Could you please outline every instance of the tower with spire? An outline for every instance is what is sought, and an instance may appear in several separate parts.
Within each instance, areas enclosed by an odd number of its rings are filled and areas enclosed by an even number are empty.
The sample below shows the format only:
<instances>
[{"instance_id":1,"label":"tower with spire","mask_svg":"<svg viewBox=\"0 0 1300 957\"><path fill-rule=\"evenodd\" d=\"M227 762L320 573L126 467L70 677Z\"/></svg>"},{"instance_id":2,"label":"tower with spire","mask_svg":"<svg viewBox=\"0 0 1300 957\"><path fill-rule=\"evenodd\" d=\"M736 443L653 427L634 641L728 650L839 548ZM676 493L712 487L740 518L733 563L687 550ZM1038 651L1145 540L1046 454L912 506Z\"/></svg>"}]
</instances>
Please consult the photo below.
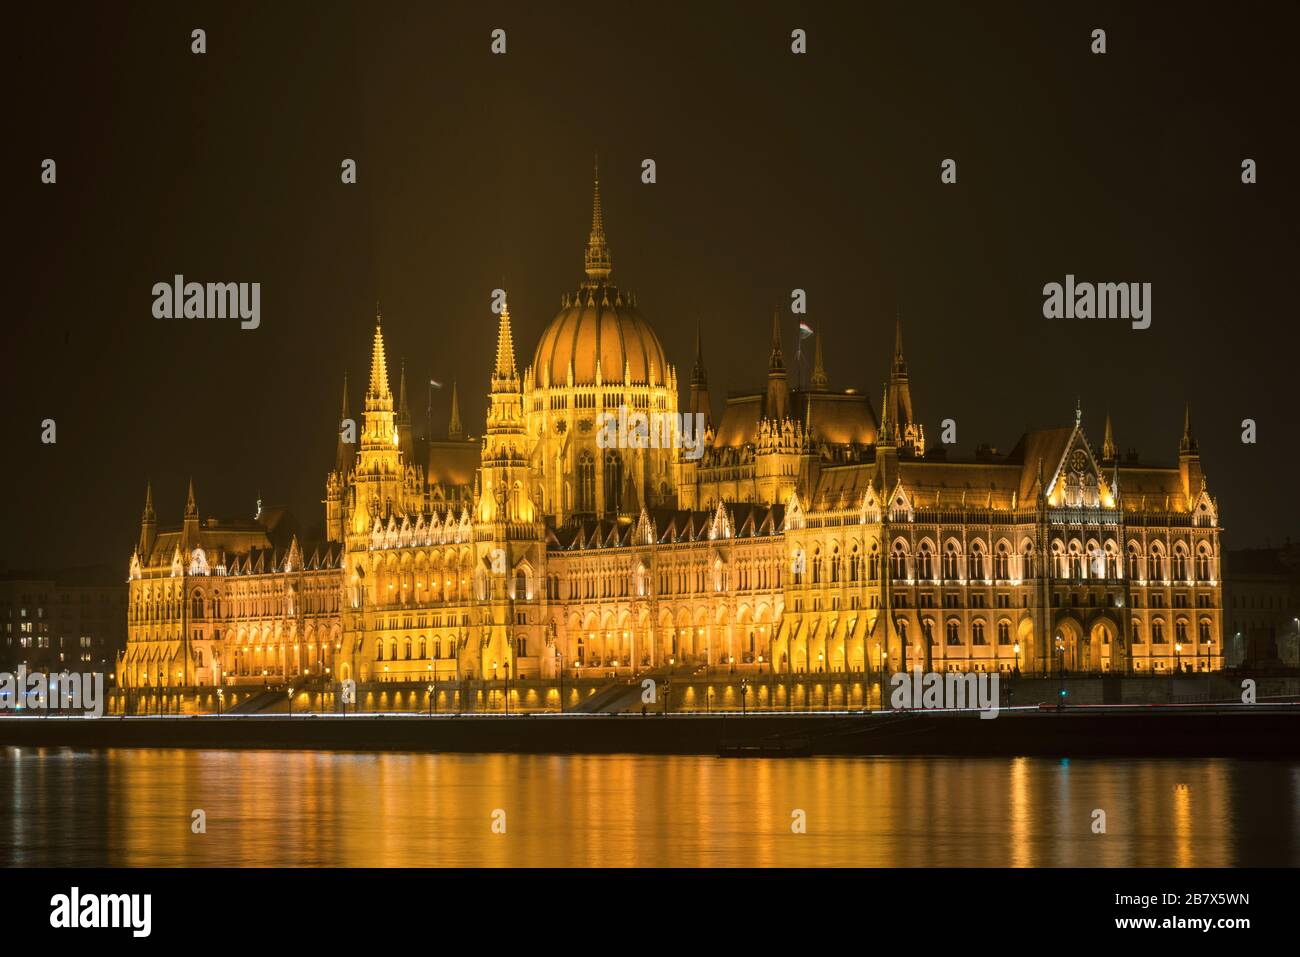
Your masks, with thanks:
<instances>
[{"instance_id":1,"label":"tower with spire","mask_svg":"<svg viewBox=\"0 0 1300 957\"><path fill-rule=\"evenodd\" d=\"M695 351L695 359L690 384L690 401L689 410L691 414L703 414L705 424L711 424L712 418L707 376L704 361L702 345L701 325L697 324Z\"/></svg>"},{"instance_id":2,"label":"tower with spire","mask_svg":"<svg viewBox=\"0 0 1300 957\"><path fill-rule=\"evenodd\" d=\"M908 369L903 350L903 334L900 314L896 319L894 350L882 416L888 418L900 455L911 458L924 456L926 445L923 425L915 420L913 412Z\"/></svg>"}]
</instances>

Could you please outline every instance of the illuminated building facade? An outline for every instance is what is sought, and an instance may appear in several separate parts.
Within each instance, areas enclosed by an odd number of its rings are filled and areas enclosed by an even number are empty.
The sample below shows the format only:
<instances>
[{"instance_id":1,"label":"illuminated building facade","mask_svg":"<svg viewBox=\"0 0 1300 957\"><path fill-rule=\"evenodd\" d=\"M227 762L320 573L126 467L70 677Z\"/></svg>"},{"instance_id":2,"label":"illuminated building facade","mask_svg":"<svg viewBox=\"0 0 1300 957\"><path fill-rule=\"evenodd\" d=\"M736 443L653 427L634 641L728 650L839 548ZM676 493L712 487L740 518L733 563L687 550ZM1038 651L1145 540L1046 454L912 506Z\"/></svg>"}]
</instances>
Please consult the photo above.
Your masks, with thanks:
<instances>
[{"instance_id":1,"label":"illuminated building facade","mask_svg":"<svg viewBox=\"0 0 1300 957\"><path fill-rule=\"evenodd\" d=\"M865 393L830 388L819 335L809 384L792 382L775 319L764 388L730 399L714 425L702 349L698 343L685 411L706 416L704 455L693 460L673 448L606 448L597 438L604 413L678 413L678 375L633 296L615 287L597 183L582 282L540 336L531 364L519 372L509 308L501 309L482 438L465 435L456 391L445 439L413 436L404 370L396 398L390 390L385 339L377 317L361 422L352 423L345 383L337 457L325 486L326 542L305 549L274 514L243 524L200 520L192 489L181 528L160 533L148 501L130 573L129 646L119 668L129 685L525 679L701 667L740 674L925 670L1160 673L1223 668L1219 512L1206 486L1189 414L1174 466L1149 465L1117 451L1108 416L1100 449L1090 442L1077 409L1071 425L1025 434L1008 454L982 447L973 461L950 461L915 417L899 323L878 415Z\"/></svg>"}]
</instances>

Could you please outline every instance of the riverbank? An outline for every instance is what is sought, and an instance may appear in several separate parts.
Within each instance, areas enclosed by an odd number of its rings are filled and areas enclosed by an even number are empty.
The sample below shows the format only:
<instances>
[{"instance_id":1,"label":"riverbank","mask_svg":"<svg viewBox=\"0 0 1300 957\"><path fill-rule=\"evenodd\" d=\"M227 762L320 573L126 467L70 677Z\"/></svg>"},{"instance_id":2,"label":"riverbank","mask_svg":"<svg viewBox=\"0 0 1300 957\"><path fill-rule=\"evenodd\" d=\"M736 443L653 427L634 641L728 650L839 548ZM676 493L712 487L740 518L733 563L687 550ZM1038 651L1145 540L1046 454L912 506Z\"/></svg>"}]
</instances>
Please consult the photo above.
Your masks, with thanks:
<instances>
[{"instance_id":1,"label":"riverbank","mask_svg":"<svg viewBox=\"0 0 1300 957\"><path fill-rule=\"evenodd\" d=\"M1300 704L1254 706L1024 709L1003 710L994 720L982 719L977 712L776 713L725 714L465 715L334 714L119 717L86 718L36 715L0 718L0 746L111 748L115 747L541 753L715 754L770 757L816 755L1112 756L1300 757Z\"/></svg>"}]
</instances>

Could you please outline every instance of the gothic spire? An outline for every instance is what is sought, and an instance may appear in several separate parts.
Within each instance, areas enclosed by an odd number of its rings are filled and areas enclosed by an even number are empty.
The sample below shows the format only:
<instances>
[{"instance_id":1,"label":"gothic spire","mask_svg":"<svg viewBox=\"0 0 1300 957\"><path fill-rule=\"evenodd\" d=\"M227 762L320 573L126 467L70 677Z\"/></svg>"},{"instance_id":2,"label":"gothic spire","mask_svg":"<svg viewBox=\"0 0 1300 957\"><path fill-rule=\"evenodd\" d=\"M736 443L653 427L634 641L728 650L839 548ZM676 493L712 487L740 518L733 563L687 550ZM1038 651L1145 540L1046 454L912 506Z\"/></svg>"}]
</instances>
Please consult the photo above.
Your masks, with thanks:
<instances>
[{"instance_id":1,"label":"gothic spire","mask_svg":"<svg viewBox=\"0 0 1300 957\"><path fill-rule=\"evenodd\" d=\"M692 386L702 386L707 384L707 375L705 369L702 347L702 336L700 323L697 322L697 327L695 357L695 361L693 369L691 382Z\"/></svg>"},{"instance_id":2,"label":"gothic spire","mask_svg":"<svg viewBox=\"0 0 1300 957\"><path fill-rule=\"evenodd\" d=\"M514 379L517 375L512 333L509 316L508 307L503 303L499 321L498 340L494 379Z\"/></svg>"},{"instance_id":3,"label":"gothic spire","mask_svg":"<svg viewBox=\"0 0 1300 957\"><path fill-rule=\"evenodd\" d=\"M151 482L147 481L146 490L146 499L142 515L142 522L153 523L156 519L152 498Z\"/></svg>"},{"instance_id":4,"label":"gothic spire","mask_svg":"<svg viewBox=\"0 0 1300 957\"><path fill-rule=\"evenodd\" d=\"M407 397L407 383L405 371L405 364L403 359L400 366L400 376L397 413L402 414L409 413L409 407Z\"/></svg>"},{"instance_id":5,"label":"gothic spire","mask_svg":"<svg viewBox=\"0 0 1300 957\"><path fill-rule=\"evenodd\" d=\"M769 363L769 372L783 371L784 367L780 326L780 315L778 309L774 309L772 331L772 350Z\"/></svg>"},{"instance_id":6,"label":"gothic spire","mask_svg":"<svg viewBox=\"0 0 1300 957\"><path fill-rule=\"evenodd\" d=\"M457 383L453 380L453 387L451 401L451 410L448 428L448 439L455 441L463 439L463 431L460 418Z\"/></svg>"},{"instance_id":7,"label":"gothic spire","mask_svg":"<svg viewBox=\"0 0 1300 957\"><path fill-rule=\"evenodd\" d=\"M823 361L822 340L819 328L815 335L815 350L814 369L811 380L811 387L813 391L827 391L829 384Z\"/></svg>"},{"instance_id":8,"label":"gothic spire","mask_svg":"<svg viewBox=\"0 0 1300 957\"><path fill-rule=\"evenodd\" d=\"M355 457L355 442L344 442L345 430L344 422L351 419L347 376L345 371L343 386L338 433L335 470L341 476L345 476L350 470ZM355 426L352 433L355 440Z\"/></svg>"},{"instance_id":9,"label":"gothic spire","mask_svg":"<svg viewBox=\"0 0 1300 957\"><path fill-rule=\"evenodd\" d=\"M594 284L606 279L612 271L612 262L605 235L599 181L598 158L595 165L593 196L592 225L585 255L585 270L589 281Z\"/></svg>"},{"instance_id":10,"label":"gothic spire","mask_svg":"<svg viewBox=\"0 0 1300 957\"><path fill-rule=\"evenodd\" d=\"M896 376L906 375L907 368L903 350L903 337L900 311L896 316L895 340L892 370Z\"/></svg>"},{"instance_id":11,"label":"gothic spire","mask_svg":"<svg viewBox=\"0 0 1300 957\"><path fill-rule=\"evenodd\" d=\"M186 518L197 517L198 513L196 503L192 476L189 481L185 511Z\"/></svg>"},{"instance_id":12,"label":"gothic spire","mask_svg":"<svg viewBox=\"0 0 1300 957\"><path fill-rule=\"evenodd\" d=\"M1114 443L1111 416L1107 413L1105 421L1103 445L1102 446L1102 459L1106 461L1117 459L1117 451Z\"/></svg>"},{"instance_id":13,"label":"gothic spire","mask_svg":"<svg viewBox=\"0 0 1300 957\"><path fill-rule=\"evenodd\" d=\"M391 397L387 369L384 342L381 326L382 317L377 309L376 318L376 325L373 342L370 381L368 395L375 397Z\"/></svg>"},{"instance_id":14,"label":"gothic spire","mask_svg":"<svg viewBox=\"0 0 1300 957\"><path fill-rule=\"evenodd\" d=\"M1197 452L1198 445L1193 433L1190 411L1190 404L1185 404L1184 430L1180 445L1180 453L1184 453L1193 454Z\"/></svg>"}]
</instances>

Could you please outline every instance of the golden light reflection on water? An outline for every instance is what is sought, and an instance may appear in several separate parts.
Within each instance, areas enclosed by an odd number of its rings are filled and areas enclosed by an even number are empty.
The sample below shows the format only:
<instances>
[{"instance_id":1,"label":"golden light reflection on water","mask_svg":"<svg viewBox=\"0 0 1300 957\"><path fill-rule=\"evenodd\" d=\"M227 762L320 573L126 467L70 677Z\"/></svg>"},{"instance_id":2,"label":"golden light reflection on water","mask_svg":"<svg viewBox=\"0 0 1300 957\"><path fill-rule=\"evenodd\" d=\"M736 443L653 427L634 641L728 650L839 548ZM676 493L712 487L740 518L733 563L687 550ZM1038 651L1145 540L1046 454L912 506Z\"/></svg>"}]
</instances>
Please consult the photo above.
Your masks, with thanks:
<instances>
[{"instance_id":1,"label":"golden light reflection on water","mask_svg":"<svg viewBox=\"0 0 1300 957\"><path fill-rule=\"evenodd\" d=\"M125 750L98 752L9 748L0 753L0 780L7 801L0 811L0 861L6 864L164 866L1072 866L1169 866L1294 865L1300 862L1300 764L1215 760L1091 760L916 758L720 759L699 757L471 755ZM206 812L206 834L190 830L195 809ZM1094 811L1106 814L1106 834L1093 833ZM806 816L806 834L792 833L792 814ZM505 834L492 833L496 812L504 812Z\"/></svg>"}]
</instances>

